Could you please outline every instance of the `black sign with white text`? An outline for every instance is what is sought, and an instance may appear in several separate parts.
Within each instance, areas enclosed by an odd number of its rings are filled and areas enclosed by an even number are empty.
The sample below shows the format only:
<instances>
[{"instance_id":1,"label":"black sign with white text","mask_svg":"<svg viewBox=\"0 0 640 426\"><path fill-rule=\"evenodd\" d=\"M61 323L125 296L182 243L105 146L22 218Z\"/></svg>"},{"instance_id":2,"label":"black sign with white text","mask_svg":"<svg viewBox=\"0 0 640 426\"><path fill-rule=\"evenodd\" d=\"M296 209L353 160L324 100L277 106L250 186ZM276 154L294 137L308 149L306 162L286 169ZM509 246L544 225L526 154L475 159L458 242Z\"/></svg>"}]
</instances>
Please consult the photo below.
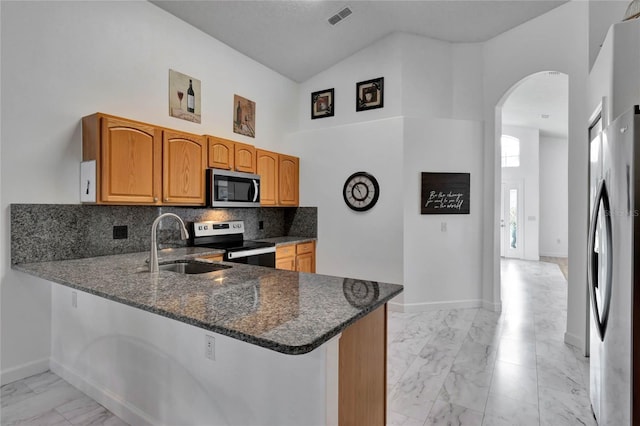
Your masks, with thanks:
<instances>
[{"instance_id":1,"label":"black sign with white text","mask_svg":"<svg viewBox=\"0 0 640 426\"><path fill-rule=\"evenodd\" d=\"M421 184L421 214L470 214L470 208L469 201L470 195L470 173L436 173L422 172Z\"/></svg>"}]
</instances>

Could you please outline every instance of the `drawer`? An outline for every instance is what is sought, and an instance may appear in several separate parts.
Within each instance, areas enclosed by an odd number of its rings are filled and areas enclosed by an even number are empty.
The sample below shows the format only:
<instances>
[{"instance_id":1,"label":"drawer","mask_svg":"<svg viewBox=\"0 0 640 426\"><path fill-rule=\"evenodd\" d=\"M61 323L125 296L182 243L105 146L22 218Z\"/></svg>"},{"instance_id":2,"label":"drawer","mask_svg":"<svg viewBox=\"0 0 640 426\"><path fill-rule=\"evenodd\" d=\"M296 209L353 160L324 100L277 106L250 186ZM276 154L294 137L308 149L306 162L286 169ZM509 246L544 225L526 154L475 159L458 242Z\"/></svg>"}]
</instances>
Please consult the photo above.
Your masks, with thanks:
<instances>
[{"instance_id":1,"label":"drawer","mask_svg":"<svg viewBox=\"0 0 640 426\"><path fill-rule=\"evenodd\" d=\"M213 254L209 255L200 256L197 258L213 261L223 261L223 254Z\"/></svg>"},{"instance_id":2,"label":"drawer","mask_svg":"<svg viewBox=\"0 0 640 426\"><path fill-rule=\"evenodd\" d=\"M287 245L285 246L280 246L276 247L276 258L293 257L294 257L296 253L296 249L295 245Z\"/></svg>"},{"instance_id":3,"label":"drawer","mask_svg":"<svg viewBox=\"0 0 640 426\"><path fill-rule=\"evenodd\" d=\"M296 248L296 252L297 254L301 254L310 253L314 251L314 242L312 241L313 242L309 242L297 244Z\"/></svg>"}]
</instances>

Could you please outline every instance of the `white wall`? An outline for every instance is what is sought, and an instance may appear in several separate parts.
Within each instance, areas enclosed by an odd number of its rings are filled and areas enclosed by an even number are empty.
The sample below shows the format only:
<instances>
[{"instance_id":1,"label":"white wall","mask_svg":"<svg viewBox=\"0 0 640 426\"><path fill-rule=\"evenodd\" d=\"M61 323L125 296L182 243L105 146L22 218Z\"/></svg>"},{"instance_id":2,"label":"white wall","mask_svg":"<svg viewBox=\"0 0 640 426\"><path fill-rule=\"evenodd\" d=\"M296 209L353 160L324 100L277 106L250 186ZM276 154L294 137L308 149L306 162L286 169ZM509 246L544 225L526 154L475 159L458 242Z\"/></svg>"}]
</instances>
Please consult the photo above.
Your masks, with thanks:
<instances>
[{"instance_id":1,"label":"white wall","mask_svg":"<svg viewBox=\"0 0 640 426\"><path fill-rule=\"evenodd\" d=\"M523 202L524 215L522 215L523 225L523 258L527 260L539 260L539 218L540 214L539 153L539 129L510 126L502 126L502 134L514 137L520 140L520 166L516 168L501 168L502 181L522 181L524 197Z\"/></svg>"},{"instance_id":2,"label":"white wall","mask_svg":"<svg viewBox=\"0 0 640 426\"><path fill-rule=\"evenodd\" d=\"M448 120L455 112L466 118L481 117L482 93L481 79L482 49L480 44L458 45L397 32L377 42L300 85L300 131L286 139L285 149L301 157L301 204L318 206L317 272L403 283L406 289L397 301L400 309L425 309L441 307L482 305L480 286L482 187L482 125L478 122ZM420 190L418 184L421 171L456 171L473 173L472 196L474 205L472 214L447 218L452 228L445 236L439 230L441 218L421 216L418 211ZM361 170L373 173L379 180L381 195L377 206L365 213L351 213L342 200L342 187L349 174ZM378 76L385 77L385 107L378 110L355 112L355 82ZM313 120L309 118L310 92L335 87L335 117ZM437 250L438 241L452 250ZM438 234L431 235L437 222ZM461 261L469 268L459 269Z\"/></svg>"},{"instance_id":3,"label":"white wall","mask_svg":"<svg viewBox=\"0 0 640 426\"><path fill-rule=\"evenodd\" d=\"M404 172L404 311L411 311L440 308L482 307L481 263L482 183L482 146L483 125L474 121L412 117L406 119L405 127ZM421 172L453 172L470 173L470 214L458 215L420 215ZM441 231L443 222L447 231Z\"/></svg>"},{"instance_id":4,"label":"white wall","mask_svg":"<svg viewBox=\"0 0 640 426\"><path fill-rule=\"evenodd\" d=\"M403 250L402 239L402 195L403 118L389 118L311 131L298 132L287 136L287 151L300 156L300 205L318 206L318 240L316 256L316 269L318 273L402 284L403 280L402 273ZM348 208L343 200L343 186L347 178L356 171L365 171L374 175L379 182L380 196L377 204L368 212L355 212Z\"/></svg>"},{"instance_id":5,"label":"white wall","mask_svg":"<svg viewBox=\"0 0 640 426\"><path fill-rule=\"evenodd\" d=\"M611 25L621 21L630 2L626 0L592 0L588 2L589 24L589 67L592 67L599 53L600 48Z\"/></svg>"},{"instance_id":6,"label":"white wall","mask_svg":"<svg viewBox=\"0 0 640 426\"><path fill-rule=\"evenodd\" d=\"M517 27L485 43L484 48L484 84L485 150L484 154L485 180L484 196L487 201L483 226L485 230L483 249L483 293L485 299L492 299L499 304L499 234L498 230L500 194L499 133L495 130L501 128L500 114L496 110L516 84L533 73L552 70L563 72L569 76L569 139L568 158L569 213L572 219L569 223L569 271L568 304L566 341L583 348L587 324L586 319L587 298L586 289L586 243L588 207L587 197L588 169L587 131L588 111L586 94L588 67L588 3L576 1L567 3L539 17Z\"/></svg>"},{"instance_id":7,"label":"white wall","mask_svg":"<svg viewBox=\"0 0 640 426\"><path fill-rule=\"evenodd\" d=\"M337 362L328 357L337 351L337 340L333 339L311 352L300 355L286 355L135 308L57 284L42 282L52 286L52 370L105 406L128 423L134 425L288 425L292 426L336 424L335 419L328 419L326 405L330 403L337 405L337 389L330 384L338 379ZM206 336L214 337L214 361L204 357ZM71 308L72 292L77 293L77 308Z\"/></svg>"},{"instance_id":8,"label":"white wall","mask_svg":"<svg viewBox=\"0 0 640 426\"><path fill-rule=\"evenodd\" d=\"M407 116L439 117L444 118L451 117L453 97L453 79L454 75L452 71L453 51L451 43L434 40L419 36L407 34L398 35L401 41L402 61L402 115Z\"/></svg>"},{"instance_id":9,"label":"white wall","mask_svg":"<svg viewBox=\"0 0 640 426\"><path fill-rule=\"evenodd\" d=\"M275 150L286 132L296 125L291 108L298 101L297 84L253 61L147 2L126 2L1 2L2 98L1 171L2 175L1 208L3 215L1 230L4 252L1 294L2 304L2 383L45 368L50 349L50 289L43 284L9 269L9 232L8 207L10 203L78 203L79 162L81 158L80 118L99 111L201 134L208 133L246 142ZM200 79L202 83L202 124L191 123L168 116L168 69L174 69ZM233 96L234 92L257 102L256 139L232 133Z\"/></svg>"},{"instance_id":10,"label":"white wall","mask_svg":"<svg viewBox=\"0 0 640 426\"><path fill-rule=\"evenodd\" d=\"M453 54L452 58L453 88L452 118L466 120L483 121L484 91L483 85L484 73L484 47L482 43L473 43L471 44L461 43L452 45L453 49Z\"/></svg>"},{"instance_id":11,"label":"white wall","mask_svg":"<svg viewBox=\"0 0 640 426\"><path fill-rule=\"evenodd\" d=\"M568 253L568 188L567 184L568 178L567 168L568 158L568 143L567 139L541 136L540 141L540 209L540 223L539 246L540 256L567 257Z\"/></svg>"},{"instance_id":12,"label":"white wall","mask_svg":"<svg viewBox=\"0 0 640 426\"><path fill-rule=\"evenodd\" d=\"M402 75L401 71L403 34L392 34L365 48L312 78L300 84L298 101L299 121L299 127L300 131L335 127L347 124L372 121L401 115L402 107ZM384 108L356 112L356 83L379 77L384 77ZM335 97L334 102L335 116L311 120L311 92L335 88Z\"/></svg>"}]
</instances>

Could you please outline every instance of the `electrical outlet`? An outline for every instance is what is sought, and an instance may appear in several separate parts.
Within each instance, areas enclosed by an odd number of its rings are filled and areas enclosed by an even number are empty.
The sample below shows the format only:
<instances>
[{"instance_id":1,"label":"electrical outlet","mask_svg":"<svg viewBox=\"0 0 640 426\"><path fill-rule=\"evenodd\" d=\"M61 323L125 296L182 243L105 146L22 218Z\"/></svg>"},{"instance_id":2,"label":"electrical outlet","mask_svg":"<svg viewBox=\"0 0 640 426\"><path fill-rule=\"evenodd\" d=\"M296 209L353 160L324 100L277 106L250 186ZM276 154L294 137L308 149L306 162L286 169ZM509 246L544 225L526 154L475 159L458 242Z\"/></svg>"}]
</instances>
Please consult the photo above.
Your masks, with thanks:
<instances>
[{"instance_id":1,"label":"electrical outlet","mask_svg":"<svg viewBox=\"0 0 640 426\"><path fill-rule=\"evenodd\" d=\"M127 239L128 237L128 227L125 225L121 226L113 226L113 239Z\"/></svg>"},{"instance_id":2,"label":"electrical outlet","mask_svg":"<svg viewBox=\"0 0 640 426\"><path fill-rule=\"evenodd\" d=\"M263 222L262 220L258 222L259 228L259 230L263 230L264 228L264 220Z\"/></svg>"},{"instance_id":3,"label":"electrical outlet","mask_svg":"<svg viewBox=\"0 0 640 426\"><path fill-rule=\"evenodd\" d=\"M441 222L441 232L447 232L447 222Z\"/></svg>"},{"instance_id":4,"label":"electrical outlet","mask_svg":"<svg viewBox=\"0 0 640 426\"><path fill-rule=\"evenodd\" d=\"M205 357L208 359L216 361L215 360L215 340L214 336L206 335L205 338Z\"/></svg>"},{"instance_id":5,"label":"electrical outlet","mask_svg":"<svg viewBox=\"0 0 640 426\"><path fill-rule=\"evenodd\" d=\"M72 306L73 308L77 308L77 293L76 291L72 291L71 296L72 296L71 300Z\"/></svg>"}]
</instances>

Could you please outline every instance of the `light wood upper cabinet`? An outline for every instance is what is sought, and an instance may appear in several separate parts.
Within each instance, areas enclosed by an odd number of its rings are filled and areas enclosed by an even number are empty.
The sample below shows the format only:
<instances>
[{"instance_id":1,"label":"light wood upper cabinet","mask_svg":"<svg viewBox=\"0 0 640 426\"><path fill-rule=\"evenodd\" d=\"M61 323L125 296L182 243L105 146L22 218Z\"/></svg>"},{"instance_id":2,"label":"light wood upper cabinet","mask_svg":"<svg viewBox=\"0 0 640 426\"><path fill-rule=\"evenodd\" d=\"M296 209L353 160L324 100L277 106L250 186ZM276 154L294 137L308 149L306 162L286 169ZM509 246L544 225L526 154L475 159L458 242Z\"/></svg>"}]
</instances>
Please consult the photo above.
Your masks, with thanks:
<instances>
[{"instance_id":1,"label":"light wood upper cabinet","mask_svg":"<svg viewBox=\"0 0 640 426\"><path fill-rule=\"evenodd\" d=\"M278 186L279 188L278 178L279 154L269 151L258 149L256 150L257 164L257 174L260 175L260 199L261 205L274 206L278 204Z\"/></svg>"},{"instance_id":2,"label":"light wood upper cabinet","mask_svg":"<svg viewBox=\"0 0 640 426\"><path fill-rule=\"evenodd\" d=\"M299 202L299 158L281 154L279 156L279 182L278 191L279 205L286 206L298 206Z\"/></svg>"},{"instance_id":3,"label":"light wood upper cabinet","mask_svg":"<svg viewBox=\"0 0 640 426\"><path fill-rule=\"evenodd\" d=\"M261 206L297 206L299 202L299 158L256 148L252 145L212 136L201 136L100 113L82 118L83 152L83 161L95 160L96 204L119 204L160 205L164 204L197 206L206 204L205 169L209 167L257 174L261 175ZM89 175L87 185L95 180Z\"/></svg>"},{"instance_id":4,"label":"light wood upper cabinet","mask_svg":"<svg viewBox=\"0 0 640 426\"><path fill-rule=\"evenodd\" d=\"M102 114L94 114L83 118L83 161L96 160L96 202L102 204L156 204L160 202L161 180L162 131L154 126Z\"/></svg>"},{"instance_id":5,"label":"light wood upper cabinet","mask_svg":"<svg viewBox=\"0 0 640 426\"><path fill-rule=\"evenodd\" d=\"M208 148L208 167L221 169L234 170L235 166L234 162L235 154L234 150L235 142L213 136L207 136Z\"/></svg>"},{"instance_id":6,"label":"light wood upper cabinet","mask_svg":"<svg viewBox=\"0 0 640 426\"><path fill-rule=\"evenodd\" d=\"M165 130L163 134L163 204L205 205L205 171L207 164L207 145L204 137L187 133Z\"/></svg>"},{"instance_id":7,"label":"light wood upper cabinet","mask_svg":"<svg viewBox=\"0 0 640 426\"><path fill-rule=\"evenodd\" d=\"M261 205L266 206L297 206L299 202L299 158L264 150L256 149L257 165L257 173L261 178Z\"/></svg>"},{"instance_id":8,"label":"light wood upper cabinet","mask_svg":"<svg viewBox=\"0 0 640 426\"><path fill-rule=\"evenodd\" d=\"M243 172L252 173L256 173L256 148L252 145L242 143L238 142L234 142L234 154L235 170Z\"/></svg>"}]
</instances>

